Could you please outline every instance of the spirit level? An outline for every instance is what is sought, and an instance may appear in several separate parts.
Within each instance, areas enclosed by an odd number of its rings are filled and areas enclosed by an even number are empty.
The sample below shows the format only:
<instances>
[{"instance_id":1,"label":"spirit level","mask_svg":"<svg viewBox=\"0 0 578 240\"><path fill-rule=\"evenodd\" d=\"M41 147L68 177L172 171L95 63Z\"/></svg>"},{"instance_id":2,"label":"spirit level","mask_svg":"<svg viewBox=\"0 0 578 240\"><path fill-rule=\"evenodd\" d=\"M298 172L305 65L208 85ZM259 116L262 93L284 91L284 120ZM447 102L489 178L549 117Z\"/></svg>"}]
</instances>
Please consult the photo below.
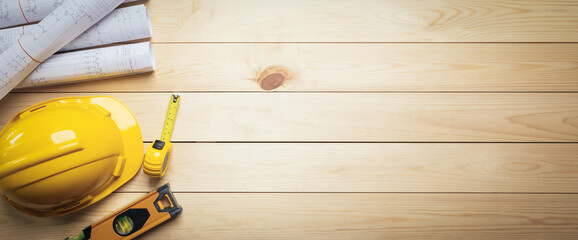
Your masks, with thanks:
<instances>
[{"instance_id":1,"label":"spirit level","mask_svg":"<svg viewBox=\"0 0 578 240\"><path fill-rule=\"evenodd\" d=\"M94 239L98 240L103 239L109 240L118 239L131 239L143 233L165 221L173 218L182 211L182 207L177 203L171 191L168 183L167 183L131 204L104 218L98 222L87 227L79 234L73 237L67 238L65 240L83 240Z\"/></svg>"},{"instance_id":2,"label":"spirit level","mask_svg":"<svg viewBox=\"0 0 578 240\"><path fill-rule=\"evenodd\" d=\"M170 141L177 112L178 106L180 102L180 96L173 94L170 100L166 116L162 133L160 140L155 140L148 148L144 156L143 171L145 174L151 177L158 178L162 177L165 173L170 159L170 152L172 148L172 144Z\"/></svg>"}]
</instances>

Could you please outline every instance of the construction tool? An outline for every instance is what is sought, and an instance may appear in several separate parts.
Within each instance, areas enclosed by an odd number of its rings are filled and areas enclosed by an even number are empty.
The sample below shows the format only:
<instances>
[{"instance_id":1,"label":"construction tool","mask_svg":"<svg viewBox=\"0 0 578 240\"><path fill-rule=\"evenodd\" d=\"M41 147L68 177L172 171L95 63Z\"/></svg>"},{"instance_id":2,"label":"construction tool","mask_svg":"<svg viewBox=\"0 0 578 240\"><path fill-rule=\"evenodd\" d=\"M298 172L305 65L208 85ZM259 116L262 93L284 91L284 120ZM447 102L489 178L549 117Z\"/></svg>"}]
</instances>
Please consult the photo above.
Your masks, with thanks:
<instances>
[{"instance_id":1,"label":"construction tool","mask_svg":"<svg viewBox=\"0 0 578 240\"><path fill-rule=\"evenodd\" d=\"M164 222L173 218L181 212L182 208L176 201L170 189L170 185L167 183L127 206L91 225L87 227L79 234L73 237L67 238L65 240L83 240L94 239L98 240L103 239L109 240L120 239L132 239L139 235Z\"/></svg>"},{"instance_id":2,"label":"construction tool","mask_svg":"<svg viewBox=\"0 0 578 240\"><path fill-rule=\"evenodd\" d=\"M170 100L160 140L155 140L148 148L144 157L143 172L150 177L157 178L164 176L170 159L170 153L172 148L172 144L170 141L177 112L180 101L180 95L173 94Z\"/></svg>"}]
</instances>

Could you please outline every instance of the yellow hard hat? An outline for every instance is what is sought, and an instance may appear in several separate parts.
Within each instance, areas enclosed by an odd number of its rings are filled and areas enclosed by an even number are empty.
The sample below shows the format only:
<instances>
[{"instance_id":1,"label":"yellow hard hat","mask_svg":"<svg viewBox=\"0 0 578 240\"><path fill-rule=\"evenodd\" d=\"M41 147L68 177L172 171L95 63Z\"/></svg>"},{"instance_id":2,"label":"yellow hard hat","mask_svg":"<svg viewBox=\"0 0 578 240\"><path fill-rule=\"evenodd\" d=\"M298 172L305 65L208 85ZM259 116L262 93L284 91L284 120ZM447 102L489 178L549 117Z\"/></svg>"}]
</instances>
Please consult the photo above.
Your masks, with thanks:
<instances>
[{"instance_id":1,"label":"yellow hard hat","mask_svg":"<svg viewBox=\"0 0 578 240\"><path fill-rule=\"evenodd\" d=\"M142 163L143 148L141 131L133 115L123 103L111 97L98 96L100 97L75 97L54 99L33 106L20 112L8 123L0 133L0 191L8 202L23 212L37 216L58 216L79 210L96 202L108 195L132 178L139 170Z\"/></svg>"}]
</instances>

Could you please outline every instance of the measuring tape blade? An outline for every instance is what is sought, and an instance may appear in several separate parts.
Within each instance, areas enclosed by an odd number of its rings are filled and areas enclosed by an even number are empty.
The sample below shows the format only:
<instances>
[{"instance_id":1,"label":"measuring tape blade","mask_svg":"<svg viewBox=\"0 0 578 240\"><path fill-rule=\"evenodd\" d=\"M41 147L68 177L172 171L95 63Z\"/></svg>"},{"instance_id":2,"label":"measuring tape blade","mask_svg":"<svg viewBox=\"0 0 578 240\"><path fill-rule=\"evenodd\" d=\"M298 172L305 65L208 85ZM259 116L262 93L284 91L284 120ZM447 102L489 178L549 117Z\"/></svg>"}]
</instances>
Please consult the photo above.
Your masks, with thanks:
<instances>
[{"instance_id":1,"label":"measuring tape blade","mask_svg":"<svg viewBox=\"0 0 578 240\"><path fill-rule=\"evenodd\" d=\"M74 237L66 238L66 240L83 240L94 239L98 240L103 239L131 239L168 220L173 218L181 212L182 208L176 201L168 183L167 183L129 205L106 217L86 228L81 233Z\"/></svg>"},{"instance_id":2,"label":"measuring tape blade","mask_svg":"<svg viewBox=\"0 0 578 240\"><path fill-rule=\"evenodd\" d=\"M167 111L166 117L164 123L161 138L162 141L166 142L170 141L173 130L174 125L178 108L180 101L180 96L174 93L171 97Z\"/></svg>"}]
</instances>

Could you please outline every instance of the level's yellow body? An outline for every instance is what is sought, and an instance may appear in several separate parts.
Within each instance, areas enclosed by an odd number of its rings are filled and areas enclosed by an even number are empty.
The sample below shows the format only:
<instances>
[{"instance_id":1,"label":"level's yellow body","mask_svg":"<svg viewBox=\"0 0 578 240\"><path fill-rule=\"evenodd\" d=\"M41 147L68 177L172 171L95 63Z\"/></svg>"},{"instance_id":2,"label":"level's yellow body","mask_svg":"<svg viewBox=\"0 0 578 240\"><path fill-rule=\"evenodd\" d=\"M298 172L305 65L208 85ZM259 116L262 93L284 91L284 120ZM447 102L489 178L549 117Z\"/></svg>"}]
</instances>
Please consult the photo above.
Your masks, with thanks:
<instances>
[{"instance_id":1,"label":"level's yellow body","mask_svg":"<svg viewBox=\"0 0 578 240\"><path fill-rule=\"evenodd\" d=\"M170 157L170 153L172 148L172 144L170 141L173 129L180 100L180 96L176 95L172 95L169 103L167 112L163 127L162 135L160 140L155 140L148 148L144 156L143 171L147 176L158 178L162 177L165 174Z\"/></svg>"}]
</instances>

